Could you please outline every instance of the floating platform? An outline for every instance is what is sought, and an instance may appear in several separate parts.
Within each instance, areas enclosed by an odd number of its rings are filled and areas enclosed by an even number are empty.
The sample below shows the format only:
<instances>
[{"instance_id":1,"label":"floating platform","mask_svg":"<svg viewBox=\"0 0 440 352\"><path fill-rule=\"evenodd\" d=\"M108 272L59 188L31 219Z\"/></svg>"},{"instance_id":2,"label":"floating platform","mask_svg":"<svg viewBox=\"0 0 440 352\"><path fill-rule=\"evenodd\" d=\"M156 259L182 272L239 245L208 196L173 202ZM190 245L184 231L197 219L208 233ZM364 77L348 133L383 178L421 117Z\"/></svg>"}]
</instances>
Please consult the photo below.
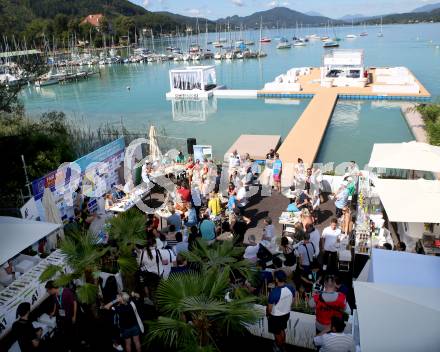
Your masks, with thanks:
<instances>
[{"instance_id":1,"label":"floating platform","mask_svg":"<svg viewBox=\"0 0 440 352\"><path fill-rule=\"evenodd\" d=\"M204 99L208 99L212 97L214 93L218 90L223 90L227 87L223 85L221 85L209 90L194 89L190 90L173 90L169 92L166 93L166 100L182 99L195 100Z\"/></svg>"},{"instance_id":2,"label":"floating platform","mask_svg":"<svg viewBox=\"0 0 440 352\"><path fill-rule=\"evenodd\" d=\"M281 91L263 90L258 91L258 97L271 98L312 98L314 95L324 91L330 91L336 93L339 99L354 100L392 100L415 101L427 101L431 100L431 96L429 92L406 67L409 74L419 87L419 93L407 93L400 91L403 86L396 84L389 84L378 82L376 72L384 68L369 68L370 82L364 87L353 87L349 86L337 87L321 87L321 68L310 68L309 74L298 77L298 82L301 87L301 91L289 91L285 90ZM383 92L377 91L381 89L385 90Z\"/></svg>"},{"instance_id":3,"label":"floating platform","mask_svg":"<svg viewBox=\"0 0 440 352\"><path fill-rule=\"evenodd\" d=\"M315 95L301 116L283 142L278 151L281 160L285 163L297 163L297 159L301 158L307 165L311 165L314 161L318 152L322 138L323 138L329 121L331 117L338 98L336 93L328 91Z\"/></svg>"},{"instance_id":4,"label":"floating platform","mask_svg":"<svg viewBox=\"0 0 440 352\"><path fill-rule=\"evenodd\" d=\"M247 99L256 99L258 94L257 95L258 90L235 90L224 89L220 90L215 90L213 93L214 96L218 98L228 98Z\"/></svg>"},{"instance_id":5,"label":"floating platform","mask_svg":"<svg viewBox=\"0 0 440 352\"><path fill-rule=\"evenodd\" d=\"M224 161L228 160L231 153L236 150L241 155L248 153L251 159L258 160L265 160L268 152L272 149L276 150L280 144L281 140L281 135L247 135L241 135L232 145L224 155Z\"/></svg>"}]
</instances>

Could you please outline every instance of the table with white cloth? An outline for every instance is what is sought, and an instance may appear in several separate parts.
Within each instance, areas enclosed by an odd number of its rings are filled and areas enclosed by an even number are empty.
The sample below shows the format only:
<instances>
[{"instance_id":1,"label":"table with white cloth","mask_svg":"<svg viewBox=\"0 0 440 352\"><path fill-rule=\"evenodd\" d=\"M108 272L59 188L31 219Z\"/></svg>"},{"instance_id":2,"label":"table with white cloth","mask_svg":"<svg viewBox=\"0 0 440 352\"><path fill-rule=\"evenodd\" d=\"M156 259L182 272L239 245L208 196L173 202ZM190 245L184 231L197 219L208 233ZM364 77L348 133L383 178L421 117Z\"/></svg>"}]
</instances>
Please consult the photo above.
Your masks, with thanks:
<instances>
[{"instance_id":1,"label":"table with white cloth","mask_svg":"<svg viewBox=\"0 0 440 352\"><path fill-rule=\"evenodd\" d=\"M282 212L281 216L279 218L279 225L280 223L283 227L283 232L285 231L287 226L292 227L297 223L302 221L301 220L300 216L301 212L295 212L297 213L290 212L284 211L286 212Z\"/></svg>"},{"instance_id":2,"label":"table with white cloth","mask_svg":"<svg viewBox=\"0 0 440 352\"><path fill-rule=\"evenodd\" d=\"M112 207L111 207L107 210L116 213L122 213L127 211L133 207L134 206L147 195L150 191L147 187L146 189L143 185L139 185L133 189L128 196L125 197L115 202Z\"/></svg>"}]
</instances>

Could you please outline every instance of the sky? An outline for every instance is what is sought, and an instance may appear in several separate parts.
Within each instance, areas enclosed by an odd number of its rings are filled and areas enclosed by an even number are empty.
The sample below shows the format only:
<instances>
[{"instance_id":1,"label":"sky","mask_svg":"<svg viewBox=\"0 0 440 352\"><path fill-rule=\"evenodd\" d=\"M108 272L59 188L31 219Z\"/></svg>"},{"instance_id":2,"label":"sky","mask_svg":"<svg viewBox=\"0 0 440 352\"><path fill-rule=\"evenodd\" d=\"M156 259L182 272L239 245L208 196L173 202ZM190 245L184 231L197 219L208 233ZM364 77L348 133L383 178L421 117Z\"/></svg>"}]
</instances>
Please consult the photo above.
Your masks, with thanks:
<instances>
[{"instance_id":1,"label":"sky","mask_svg":"<svg viewBox=\"0 0 440 352\"><path fill-rule=\"evenodd\" d=\"M216 19L233 15L246 16L258 11L263 11L278 6L284 6L302 12L315 11L332 18L338 18L348 14L360 14L368 16L402 12L408 12L417 7L436 2L432 0L306 0L216 0L129 0L146 8L151 11L168 11L188 16L199 17L205 17L211 19Z\"/></svg>"}]
</instances>

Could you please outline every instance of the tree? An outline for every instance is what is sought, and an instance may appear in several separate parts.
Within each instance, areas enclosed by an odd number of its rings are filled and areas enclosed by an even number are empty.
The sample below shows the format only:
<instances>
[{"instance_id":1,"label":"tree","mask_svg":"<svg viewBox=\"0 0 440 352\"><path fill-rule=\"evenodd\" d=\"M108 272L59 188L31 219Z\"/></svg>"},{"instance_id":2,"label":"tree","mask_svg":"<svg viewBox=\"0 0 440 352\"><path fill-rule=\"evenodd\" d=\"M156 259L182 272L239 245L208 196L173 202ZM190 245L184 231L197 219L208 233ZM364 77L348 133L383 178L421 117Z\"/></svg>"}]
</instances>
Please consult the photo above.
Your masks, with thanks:
<instances>
[{"instance_id":1,"label":"tree","mask_svg":"<svg viewBox=\"0 0 440 352\"><path fill-rule=\"evenodd\" d=\"M225 295L230 287L229 282L229 269L225 268L222 272L214 268L209 269L203 268L200 273L173 274L168 279L160 282L157 292L157 301L161 314L157 320L149 323L147 343L159 342L168 347L182 351L209 351L216 350L216 343L223 337L244 332L246 324L255 323L260 317L258 311L254 309L253 304L256 298L250 297L236 299L229 302L225 302Z\"/></svg>"},{"instance_id":2,"label":"tree","mask_svg":"<svg viewBox=\"0 0 440 352\"><path fill-rule=\"evenodd\" d=\"M123 286L134 287L134 274L137 269L137 264L135 259L132 255L136 245L146 245L145 234L145 217L138 209L132 208L130 210L110 219L109 224L109 236L114 246L117 249L113 256L117 261L117 265L123 276L125 285Z\"/></svg>"},{"instance_id":3,"label":"tree","mask_svg":"<svg viewBox=\"0 0 440 352\"><path fill-rule=\"evenodd\" d=\"M109 248L102 248L96 244L96 236L89 232L79 231L74 231L69 233L60 245L61 253L65 255L65 266L49 265L40 276L40 281L45 282L55 277L56 284L60 286L66 286L75 280L79 280L80 284L76 291L78 299L81 303L92 304L96 302L98 291L98 284L97 280L101 267L101 259L107 252Z\"/></svg>"},{"instance_id":4,"label":"tree","mask_svg":"<svg viewBox=\"0 0 440 352\"><path fill-rule=\"evenodd\" d=\"M221 243L217 242L210 246L204 240L198 240L197 244L193 250L185 253L184 254L188 262L194 263L202 266L208 269L214 269L219 271L228 270L234 278L237 275L245 277L249 280L251 280L256 271L249 261L243 260L241 259L244 252L244 248L234 246L234 242L230 241L225 241Z\"/></svg>"},{"instance_id":5,"label":"tree","mask_svg":"<svg viewBox=\"0 0 440 352\"><path fill-rule=\"evenodd\" d=\"M127 36L129 32L133 32L136 25L133 19L129 17L123 16L118 16L113 22L113 29L117 36L119 37L123 36Z\"/></svg>"}]
</instances>

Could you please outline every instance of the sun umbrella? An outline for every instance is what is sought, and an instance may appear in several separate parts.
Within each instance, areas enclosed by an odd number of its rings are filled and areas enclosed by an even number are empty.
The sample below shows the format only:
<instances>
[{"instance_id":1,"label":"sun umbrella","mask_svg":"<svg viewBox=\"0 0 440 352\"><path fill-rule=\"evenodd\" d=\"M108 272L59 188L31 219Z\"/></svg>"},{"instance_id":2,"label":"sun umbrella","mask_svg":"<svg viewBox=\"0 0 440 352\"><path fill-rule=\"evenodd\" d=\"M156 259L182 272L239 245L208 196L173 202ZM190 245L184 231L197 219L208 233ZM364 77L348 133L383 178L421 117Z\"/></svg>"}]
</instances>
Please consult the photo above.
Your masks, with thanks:
<instances>
[{"instance_id":1,"label":"sun umbrella","mask_svg":"<svg viewBox=\"0 0 440 352\"><path fill-rule=\"evenodd\" d=\"M58 224L63 224L61 217L60 212L56 205L52 192L49 188L45 188L43 195L42 203L45 213L45 221L48 222ZM51 235L53 236L48 237L49 246L54 249L56 245L56 235ZM61 227L60 237L63 237L63 232Z\"/></svg>"},{"instance_id":2,"label":"sun umbrella","mask_svg":"<svg viewBox=\"0 0 440 352\"><path fill-rule=\"evenodd\" d=\"M153 125L150 127L149 134L149 154L153 161L154 160L158 160L162 158L162 155L157 142L157 134L156 129Z\"/></svg>"}]
</instances>

